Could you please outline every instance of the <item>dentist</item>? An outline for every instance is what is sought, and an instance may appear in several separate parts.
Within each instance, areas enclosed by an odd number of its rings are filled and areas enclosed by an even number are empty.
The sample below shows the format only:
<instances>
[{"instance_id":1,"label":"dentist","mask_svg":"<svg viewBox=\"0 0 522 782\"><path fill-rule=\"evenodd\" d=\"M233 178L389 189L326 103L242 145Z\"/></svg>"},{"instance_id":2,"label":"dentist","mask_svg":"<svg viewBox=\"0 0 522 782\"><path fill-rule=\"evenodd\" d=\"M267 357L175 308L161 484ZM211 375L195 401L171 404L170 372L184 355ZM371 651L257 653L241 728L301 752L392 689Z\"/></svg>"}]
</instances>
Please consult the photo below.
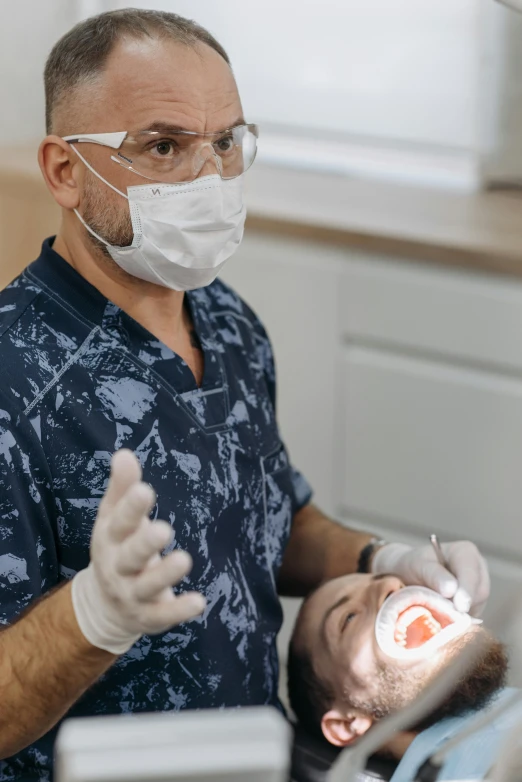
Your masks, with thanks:
<instances>
[{"instance_id":1,"label":"dentist","mask_svg":"<svg viewBox=\"0 0 522 782\"><path fill-rule=\"evenodd\" d=\"M0 780L51 780L54 735L63 716L278 704L277 634L281 624L280 595L305 595L325 580L353 572L394 572L406 583L423 583L453 599L458 610L480 612L489 594L488 567L472 542L447 543L444 551L451 573L438 563L430 545L416 550L338 526L311 504L312 489L290 462L276 422L276 385L271 346L261 322L241 299L215 277L241 241L245 217L241 185L255 157L258 127L245 120L227 53L205 29L174 14L130 9L107 13L80 23L55 44L45 69L48 134L40 146L39 161L48 189L63 211L59 235L44 242L41 255L0 296L0 357L4 379L0 396L0 621L7 627L0 635ZM115 458L107 490L112 453L124 448Z\"/></svg>"}]
</instances>

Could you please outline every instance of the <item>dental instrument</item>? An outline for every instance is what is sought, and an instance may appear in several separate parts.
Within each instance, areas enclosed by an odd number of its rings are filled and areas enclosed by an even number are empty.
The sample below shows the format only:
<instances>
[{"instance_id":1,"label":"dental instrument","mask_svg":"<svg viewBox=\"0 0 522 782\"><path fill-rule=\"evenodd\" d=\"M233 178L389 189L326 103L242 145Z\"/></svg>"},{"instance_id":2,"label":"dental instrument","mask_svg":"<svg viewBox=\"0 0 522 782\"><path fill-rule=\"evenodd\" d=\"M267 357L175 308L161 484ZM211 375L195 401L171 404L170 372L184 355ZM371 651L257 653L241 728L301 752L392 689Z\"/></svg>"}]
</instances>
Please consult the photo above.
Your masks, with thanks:
<instances>
[{"instance_id":1,"label":"dental instrument","mask_svg":"<svg viewBox=\"0 0 522 782\"><path fill-rule=\"evenodd\" d=\"M437 534L431 534L429 539L432 546L435 552L435 554L439 563L448 570L449 570L448 562L446 558L443 553L442 548L439 542Z\"/></svg>"}]
</instances>

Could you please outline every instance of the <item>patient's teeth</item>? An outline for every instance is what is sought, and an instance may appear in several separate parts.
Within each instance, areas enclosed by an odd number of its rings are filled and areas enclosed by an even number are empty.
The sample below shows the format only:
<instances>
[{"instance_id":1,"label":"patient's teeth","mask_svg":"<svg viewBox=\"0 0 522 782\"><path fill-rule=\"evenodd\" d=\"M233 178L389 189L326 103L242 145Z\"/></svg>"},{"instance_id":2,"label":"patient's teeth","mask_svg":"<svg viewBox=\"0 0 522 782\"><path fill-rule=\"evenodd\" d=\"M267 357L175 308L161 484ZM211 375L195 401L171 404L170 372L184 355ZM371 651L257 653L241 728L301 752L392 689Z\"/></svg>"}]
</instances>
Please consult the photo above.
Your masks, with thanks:
<instances>
[{"instance_id":1,"label":"patient's teeth","mask_svg":"<svg viewBox=\"0 0 522 782\"><path fill-rule=\"evenodd\" d=\"M433 654L452 640L466 632L471 620L468 615L460 615L455 612L451 603L425 587L406 587L387 598L376 617L375 632L377 642L383 652L394 659L419 659Z\"/></svg>"},{"instance_id":2,"label":"patient's teeth","mask_svg":"<svg viewBox=\"0 0 522 782\"><path fill-rule=\"evenodd\" d=\"M420 619L432 637L441 632L442 628L441 624L437 621L428 608L424 606L411 606L399 615L396 621L393 637L395 643L404 648L408 648L408 632L410 627Z\"/></svg>"}]
</instances>

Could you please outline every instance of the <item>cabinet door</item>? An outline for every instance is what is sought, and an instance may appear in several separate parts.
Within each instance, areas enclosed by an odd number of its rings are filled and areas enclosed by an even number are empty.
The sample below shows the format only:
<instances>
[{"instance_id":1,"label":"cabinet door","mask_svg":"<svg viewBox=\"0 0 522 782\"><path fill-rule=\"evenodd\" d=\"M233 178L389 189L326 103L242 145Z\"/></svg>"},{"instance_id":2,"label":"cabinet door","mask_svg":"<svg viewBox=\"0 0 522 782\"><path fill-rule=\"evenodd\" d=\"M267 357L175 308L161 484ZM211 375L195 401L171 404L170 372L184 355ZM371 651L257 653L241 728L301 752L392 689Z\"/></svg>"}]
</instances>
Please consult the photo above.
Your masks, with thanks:
<instances>
[{"instance_id":1,"label":"cabinet door","mask_svg":"<svg viewBox=\"0 0 522 782\"><path fill-rule=\"evenodd\" d=\"M426 533L437 532L447 539L469 537L490 552L513 560L522 561L522 380L410 358L382 351L354 347L346 351L344 367L344 455L342 505L345 513L375 518L390 527Z\"/></svg>"}]
</instances>

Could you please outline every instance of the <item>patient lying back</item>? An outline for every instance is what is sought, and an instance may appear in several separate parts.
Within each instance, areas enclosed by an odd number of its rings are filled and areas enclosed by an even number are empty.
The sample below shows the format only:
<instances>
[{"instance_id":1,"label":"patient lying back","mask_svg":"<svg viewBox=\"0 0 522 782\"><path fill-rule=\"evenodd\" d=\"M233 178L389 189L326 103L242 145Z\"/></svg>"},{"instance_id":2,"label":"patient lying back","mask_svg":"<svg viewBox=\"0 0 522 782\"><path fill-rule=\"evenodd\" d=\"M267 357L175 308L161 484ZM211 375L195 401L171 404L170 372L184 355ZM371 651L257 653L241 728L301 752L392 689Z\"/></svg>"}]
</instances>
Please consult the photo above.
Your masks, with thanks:
<instances>
[{"instance_id":1,"label":"patient lying back","mask_svg":"<svg viewBox=\"0 0 522 782\"><path fill-rule=\"evenodd\" d=\"M329 743L338 747L348 746L369 730L374 723L410 703L475 634L480 632L487 641L484 652L473 668L438 709L413 730L399 734L382 751L398 759L402 757L419 732L447 717L458 717L483 708L504 685L507 669L507 657L504 647L481 626L464 622L462 628L449 603L433 593L432 598L421 590L409 589L397 596L405 586L396 576L356 574L326 582L304 602L297 620L289 649L288 682L291 706L302 727L315 736L324 736ZM389 604L398 606L395 613L385 610ZM377 616L382 624L376 636Z\"/></svg>"}]
</instances>

